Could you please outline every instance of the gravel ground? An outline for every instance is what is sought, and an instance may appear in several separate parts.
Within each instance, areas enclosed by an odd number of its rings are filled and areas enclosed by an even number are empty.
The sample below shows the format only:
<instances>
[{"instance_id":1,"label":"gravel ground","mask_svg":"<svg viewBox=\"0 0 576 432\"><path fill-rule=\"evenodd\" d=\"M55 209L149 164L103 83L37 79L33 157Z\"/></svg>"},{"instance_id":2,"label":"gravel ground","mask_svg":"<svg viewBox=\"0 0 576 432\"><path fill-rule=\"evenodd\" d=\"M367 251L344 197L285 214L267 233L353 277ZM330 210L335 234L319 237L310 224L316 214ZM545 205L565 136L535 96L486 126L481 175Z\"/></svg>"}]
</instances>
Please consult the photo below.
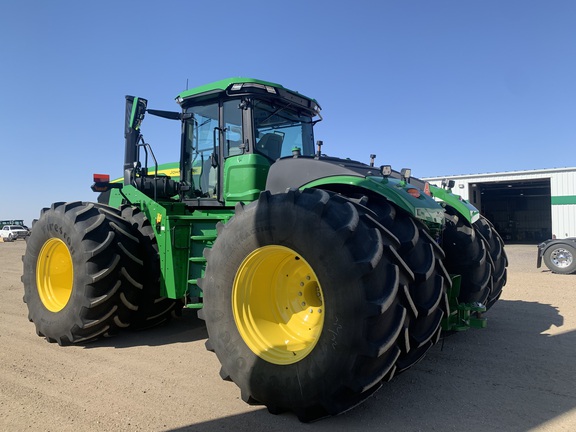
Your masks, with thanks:
<instances>
[{"instance_id":1,"label":"gravel ground","mask_svg":"<svg viewBox=\"0 0 576 432\"><path fill-rule=\"evenodd\" d=\"M488 328L460 333L448 337L432 348L424 360L386 385L364 404L345 414L310 424L302 424L291 414L271 415L261 407L251 407L242 402L236 385L218 378L219 364L215 356L204 348L206 330L192 310L168 326L138 333L127 332L117 337L82 346L60 347L36 336L33 324L28 321L26 305L22 301L23 289L20 280L25 241L0 244L0 431L223 431L348 431L375 430L398 431L572 431L576 430L576 382L574 365L576 358L576 276L555 275L544 269L536 269L536 246L511 245L506 248L509 257L508 280L501 299L488 314Z\"/></svg>"}]
</instances>

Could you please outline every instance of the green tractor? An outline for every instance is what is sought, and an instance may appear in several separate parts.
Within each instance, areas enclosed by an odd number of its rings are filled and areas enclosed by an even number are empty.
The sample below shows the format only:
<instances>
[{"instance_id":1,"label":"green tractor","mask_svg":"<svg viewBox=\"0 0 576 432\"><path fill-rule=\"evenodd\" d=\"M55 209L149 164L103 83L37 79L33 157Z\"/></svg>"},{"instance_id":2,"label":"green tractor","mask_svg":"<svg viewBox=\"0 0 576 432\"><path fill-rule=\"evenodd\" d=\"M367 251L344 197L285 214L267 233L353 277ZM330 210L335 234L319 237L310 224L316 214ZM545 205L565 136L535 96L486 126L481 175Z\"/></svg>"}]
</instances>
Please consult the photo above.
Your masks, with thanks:
<instances>
[{"instance_id":1,"label":"green tractor","mask_svg":"<svg viewBox=\"0 0 576 432\"><path fill-rule=\"evenodd\" d=\"M221 364L221 377L235 382L247 404L264 404L271 413L292 412L303 422L341 413L365 400L387 381L419 361L444 332L485 326L484 312L496 301L506 280L506 259L502 241L492 226L471 205L450 192L450 185L435 187L410 176L410 170L394 171L387 165L375 167L373 154L369 164L323 155L321 142L314 143L313 126L321 120L318 102L275 83L246 78L232 78L184 91L176 99L182 111L171 112L148 109L146 99L126 96L124 178L111 182L108 175L95 174L92 189L100 193L98 202L58 202L43 210L27 243L23 272L24 298L38 335L61 345L82 343L114 334L124 328L146 328L166 322L183 308L196 308L208 331L207 349L215 353ZM181 132L180 163L159 167L150 145L145 142L139 128L146 113L180 122Z\"/></svg>"}]
</instances>

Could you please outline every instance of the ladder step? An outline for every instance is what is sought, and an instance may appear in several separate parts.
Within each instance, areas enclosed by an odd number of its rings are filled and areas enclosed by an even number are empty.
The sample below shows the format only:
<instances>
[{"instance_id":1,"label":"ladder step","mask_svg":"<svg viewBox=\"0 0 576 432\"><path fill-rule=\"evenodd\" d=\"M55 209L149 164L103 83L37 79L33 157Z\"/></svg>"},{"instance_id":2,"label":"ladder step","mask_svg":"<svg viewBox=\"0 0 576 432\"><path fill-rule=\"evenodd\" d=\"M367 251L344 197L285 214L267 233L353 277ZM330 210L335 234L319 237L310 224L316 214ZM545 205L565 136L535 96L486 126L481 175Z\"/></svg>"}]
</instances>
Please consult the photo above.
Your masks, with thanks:
<instances>
[{"instance_id":1,"label":"ladder step","mask_svg":"<svg viewBox=\"0 0 576 432\"><path fill-rule=\"evenodd\" d=\"M190 257L189 260L190 262L197 263L206 263L206 259L203 257Z\"/></svg>"},{"instance_id":2,"label":"ladder step","mask_svg":"<svg viewBox=\"0 0 576 432\"><path fill-rule=\"evenodd\" d=\"M215 240L217 236L213 235L194 235L190 238L194 241L206 241Z\"/></svg>"}]
</instances>

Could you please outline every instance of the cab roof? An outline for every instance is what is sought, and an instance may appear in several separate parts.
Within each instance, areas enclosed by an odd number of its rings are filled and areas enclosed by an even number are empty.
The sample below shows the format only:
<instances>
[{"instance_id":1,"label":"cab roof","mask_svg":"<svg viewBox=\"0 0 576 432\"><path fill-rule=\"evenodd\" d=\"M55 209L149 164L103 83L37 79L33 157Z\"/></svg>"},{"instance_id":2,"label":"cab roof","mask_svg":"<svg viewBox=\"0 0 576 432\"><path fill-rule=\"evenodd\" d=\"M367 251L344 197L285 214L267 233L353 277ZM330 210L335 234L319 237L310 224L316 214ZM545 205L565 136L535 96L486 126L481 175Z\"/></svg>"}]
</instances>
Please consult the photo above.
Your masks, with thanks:
<instances>
[{"instance_id":1,"label":"cab roof","mask_svg":"<svg viewBox=\"0 0 576 432\"><path fill-rule=\"evenodd\" d=\"M177 102L181 104L188 99L196 98L204 96L209 96L228 91L234 86L245 85L248 87L257 87L266 90L270 92L274 92L274 89L282 91L282 93L287 92L299 97L305 99L318 105L315 99L310 98L292 90L286 88L280 84L253 78L241 77L233 77L221 80L183 91L176 98Z\"/></svg>"}]
</instances>

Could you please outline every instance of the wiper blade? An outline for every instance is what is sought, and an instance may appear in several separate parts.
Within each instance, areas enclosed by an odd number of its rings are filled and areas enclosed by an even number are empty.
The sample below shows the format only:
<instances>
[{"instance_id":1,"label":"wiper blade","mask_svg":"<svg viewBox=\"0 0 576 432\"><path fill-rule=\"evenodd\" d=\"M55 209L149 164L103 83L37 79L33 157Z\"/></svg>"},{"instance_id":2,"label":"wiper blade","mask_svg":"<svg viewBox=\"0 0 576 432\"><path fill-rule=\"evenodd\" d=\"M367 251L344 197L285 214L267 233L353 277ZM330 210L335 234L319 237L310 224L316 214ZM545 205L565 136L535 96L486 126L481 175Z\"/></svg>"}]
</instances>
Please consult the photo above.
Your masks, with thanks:
<instances>
[{"instance_id":1,"label":"wiper blade","mask_svg":"<svg viewBox=\"0 0 576 432\"><path fill-rule=\"evenodd\" d=\"M291 103L283 107L281 107L272 112L271 114L262 121L261 120L260 124L263 124L271 118L276 115L278 115L278 113L290 107L292 105Z\"/></svg>"}]
</instances>

